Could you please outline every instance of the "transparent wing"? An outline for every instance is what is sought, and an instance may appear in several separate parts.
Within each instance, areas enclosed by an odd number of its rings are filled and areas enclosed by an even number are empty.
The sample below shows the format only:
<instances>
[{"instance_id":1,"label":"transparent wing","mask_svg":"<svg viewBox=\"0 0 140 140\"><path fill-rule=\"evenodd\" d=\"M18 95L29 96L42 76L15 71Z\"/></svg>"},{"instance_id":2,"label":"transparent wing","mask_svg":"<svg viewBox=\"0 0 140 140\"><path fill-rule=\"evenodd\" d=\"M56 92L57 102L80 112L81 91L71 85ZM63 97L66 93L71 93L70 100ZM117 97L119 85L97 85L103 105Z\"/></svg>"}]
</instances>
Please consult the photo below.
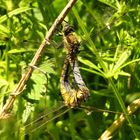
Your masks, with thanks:
<instances>
[{"instance_id":1,"label":"transparent wing","mask_svg":"<svg viewBox=\"0 0 140 140\"><path fill-rule=\"evenodd\" d=\"M61 116L70 110L70 108L67 108L63 103L59 104L61 103L57 104L57 106L53 107L46 112L44 112L41 116L27 124L27 125L24 126L24 130L23 135L25 135L30 134L34 132L38 129L44 126L49 122Z\"/></svg>"}]
</instances>

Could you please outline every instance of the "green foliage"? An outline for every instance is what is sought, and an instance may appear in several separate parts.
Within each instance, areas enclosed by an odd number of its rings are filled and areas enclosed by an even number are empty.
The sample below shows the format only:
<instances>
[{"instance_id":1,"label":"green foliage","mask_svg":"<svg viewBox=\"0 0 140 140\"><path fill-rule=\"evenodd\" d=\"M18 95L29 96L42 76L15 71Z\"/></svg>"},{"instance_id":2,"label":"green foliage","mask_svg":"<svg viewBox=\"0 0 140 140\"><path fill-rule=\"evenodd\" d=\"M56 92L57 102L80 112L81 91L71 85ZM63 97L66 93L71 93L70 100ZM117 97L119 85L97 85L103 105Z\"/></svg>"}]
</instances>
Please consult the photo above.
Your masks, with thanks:
<instances>
[{"instance_id":1,"label":"green foliage","mask_svg":"<svg viewBox=\"0 0 140 140\"><path fill-rule=\"evenodd\" d=\"M140 0L128 0L121 1L115 0L91 0L79 0L67 16L67 20L75 27L75 30L81 39L81 51L78 57L81 73L86 84L90 91L91 96L84 104L88 106L95 106L99 108L123 112L127 115L126 106L128 105L135 99L140 98L140 78L139 74L140 68L140 45L139 41L140 35ZM43 126L37 129L36 127L41 124L38 122L34 127L34 131L26 129L25 125L29 123L45 110L50 110L53 105L59 108L62 99L59 93L59 81L65 54L61 49L56 49L57 47L53 42L58 45L62 42L62 38L54 34L52 44L46 48L44 53L41 57L39 64L33 73L24 90L22 95L17 98L14 104L12 112L13 115L7 120L0 121L0 137L2 140L7 139L55 139L57 140L61 139L84 140L86 139L97 140L102 133L118 116L118 114L114 114L102 112L87 111L87 110L70 109L65 115L63 113L59 115L59 118L50 121ZM21 77L27 69L40 43L44 38L49 28L57 16L64 7L67 1L55 0L41 0L43 1L36 0L32 1L28 0L14 1L10 0L8 1L0 0L0 96L1 109L9 94L13 91ZM139 112L136 112L135 116L127 116L127 122L120 128L118 133L116 132L114 139L134 139L138 137L140 117ZM56 113L52 113L50 117L55 118ZM27 132L29 135L24 136Z\"/></svg>"}]
</instances>

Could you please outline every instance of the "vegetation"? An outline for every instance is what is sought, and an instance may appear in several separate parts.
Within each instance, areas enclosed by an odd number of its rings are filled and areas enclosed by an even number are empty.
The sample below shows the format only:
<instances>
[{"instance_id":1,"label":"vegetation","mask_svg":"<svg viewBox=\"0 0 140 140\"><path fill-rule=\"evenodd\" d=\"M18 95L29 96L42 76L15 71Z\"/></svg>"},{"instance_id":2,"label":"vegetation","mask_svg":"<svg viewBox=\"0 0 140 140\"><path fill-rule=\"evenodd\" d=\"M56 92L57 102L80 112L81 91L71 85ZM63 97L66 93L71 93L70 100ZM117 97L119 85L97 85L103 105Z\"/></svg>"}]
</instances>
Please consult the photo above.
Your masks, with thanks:
<instances>
[{"instance_id":1,"label":"vegetation","mask_svg":"<svg viewBox=\"0 0 140 140\"><path fill-rule=\"evenodd\" d=\"M62 46L63 38L58 35L61 31L61 26L59 26L53 37L50 45L45 50L41 57L39 64L32 74L32 75L22 93L15 101L12 109L11 116L5 120L0 120L0 139L3 140L11 139L15 140L23 139L60 140L70 139L75 140L97 140L104 131L117 119L120 114L119 113L103 112L97 112L93 107L110 110L117 112L123 112L126 116L126 122L112 135L116 135L112 139L123 139L131 140L140 138L140 114L138 109L132 116L127 115L126 107L136 99L140 98L140 77L139 73L140 69L140 47L139 39L140 37L140 0L97 0L88 1L90 0L79 0L68 14L66 19L70 24L74 26L76 32L81 41L80 52L78 56L79 64L82 76L87 86L90 90L90 98L82 104L87 107L91 107L90 110L83 108L69 109L63 108L59 110L62 105L62 99L59 86L60 76L64 60L66 54ZM18 1L7 0L9 1L0 0L0 96L0 100L1 110L9 95L15 88L21 77L27 70L32 59L41 42L44 38L55 19L66 5L68 1L64 0L40 0L29 1L25 0ZM32 126L31 122L40 116L46 111L48 113L56 110L58 111L47 115L49 117L45 119L40 119ZM46 121L45 125L38 127L38 126Z\"/></svg>"}]
</instances>

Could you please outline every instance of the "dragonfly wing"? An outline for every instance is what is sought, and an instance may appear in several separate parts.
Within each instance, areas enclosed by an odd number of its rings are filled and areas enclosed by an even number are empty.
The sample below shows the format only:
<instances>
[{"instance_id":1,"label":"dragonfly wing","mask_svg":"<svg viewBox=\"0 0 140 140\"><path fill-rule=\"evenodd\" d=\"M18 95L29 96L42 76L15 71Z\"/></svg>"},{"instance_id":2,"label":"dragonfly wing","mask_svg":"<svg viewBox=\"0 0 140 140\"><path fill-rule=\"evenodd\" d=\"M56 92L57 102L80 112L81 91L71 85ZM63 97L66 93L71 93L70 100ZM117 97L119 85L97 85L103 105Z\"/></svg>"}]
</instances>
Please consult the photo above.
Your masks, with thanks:
<instances>
[{"instance_id":1,"label":"dragonfly wing","mask_svg":"<svg viewBox=\"0 0 140 140\"><path fill-rule=\"evenodd\" d=\"M61 105L57 105L57 106L50 108L52 109L46 112L42 114L44 115L42 115L33 121L26 125L25 124L24 130L24 134L22 135L26 135L34 132L38 129L42 127L48 123L49 122L59 117L64 114L70 110L70 108L67 108L62 102Z\"/></svg>"}]
</instances>

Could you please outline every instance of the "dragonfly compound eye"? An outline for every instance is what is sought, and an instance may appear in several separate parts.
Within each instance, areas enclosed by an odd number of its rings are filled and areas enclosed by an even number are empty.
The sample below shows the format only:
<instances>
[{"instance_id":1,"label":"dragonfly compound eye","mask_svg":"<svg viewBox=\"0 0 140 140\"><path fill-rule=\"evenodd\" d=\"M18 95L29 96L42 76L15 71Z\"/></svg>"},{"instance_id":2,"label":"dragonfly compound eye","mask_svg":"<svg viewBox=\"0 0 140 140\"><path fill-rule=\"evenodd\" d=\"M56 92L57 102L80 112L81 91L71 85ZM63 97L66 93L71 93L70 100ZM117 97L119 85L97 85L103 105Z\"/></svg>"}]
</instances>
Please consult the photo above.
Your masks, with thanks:
<instances>
[{"instance_id":1,"label":"dragonfly compound eye","mask_svg":"<svg viewBox=\"0 0 140 140\"><path fill-rule=\"evenodd\" d=\"M73 26L68 25L70 24L65 24L63 27L63 31L65 36L66 36L72 32L74 32Z\"/></svg>"}]
</instances>

